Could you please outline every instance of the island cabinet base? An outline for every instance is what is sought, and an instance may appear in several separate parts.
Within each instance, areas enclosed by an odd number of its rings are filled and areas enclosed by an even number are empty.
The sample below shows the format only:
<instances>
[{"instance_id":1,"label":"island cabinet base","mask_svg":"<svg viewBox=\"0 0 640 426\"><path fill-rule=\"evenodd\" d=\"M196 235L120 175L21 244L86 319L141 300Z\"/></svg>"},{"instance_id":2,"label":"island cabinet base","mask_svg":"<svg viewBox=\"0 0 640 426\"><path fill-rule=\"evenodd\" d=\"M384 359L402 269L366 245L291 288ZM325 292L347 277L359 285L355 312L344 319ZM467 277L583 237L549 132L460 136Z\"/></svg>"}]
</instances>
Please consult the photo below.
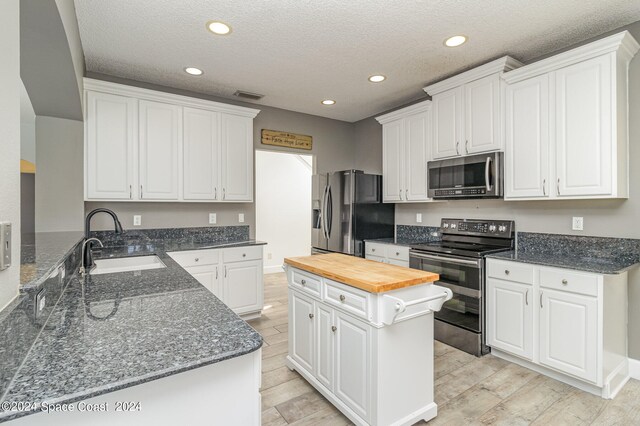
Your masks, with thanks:
<instances>
[{"instance_id":1,"label":"island cabinet base","mask_svg":"<svg viewBox=\"0 0 640 426\"><path fill-rule=\"evenodd\" d=\"M65 404L66 407L72 407L73 411L54 412L55 400L47 401L52 411L29 415L12 421L10 425L63 425L67 426L102 425L134 425L138 426L177 425L252 425L259 426L261 422L261 396L259 391L261 380L261 348L253 352L234 358L122 389L73 403Z\"/></svg>"},{"instance_id":2,"label":"island cabinet base","mask_svg":"<svg viewBox=\"0 0 640 426\"><path fill-rule=\"evenodd\" d=\"M448 289L427 283L380 293L370 293L297 268L288 267L289 291L289 352L286 366L298 372L355 424L379 426L398 425L411 425L421 420L428 421L437 415L437 406L434 402L434 378L433 354L434 314L451 295Z\"/></svg>"}]
</instances>

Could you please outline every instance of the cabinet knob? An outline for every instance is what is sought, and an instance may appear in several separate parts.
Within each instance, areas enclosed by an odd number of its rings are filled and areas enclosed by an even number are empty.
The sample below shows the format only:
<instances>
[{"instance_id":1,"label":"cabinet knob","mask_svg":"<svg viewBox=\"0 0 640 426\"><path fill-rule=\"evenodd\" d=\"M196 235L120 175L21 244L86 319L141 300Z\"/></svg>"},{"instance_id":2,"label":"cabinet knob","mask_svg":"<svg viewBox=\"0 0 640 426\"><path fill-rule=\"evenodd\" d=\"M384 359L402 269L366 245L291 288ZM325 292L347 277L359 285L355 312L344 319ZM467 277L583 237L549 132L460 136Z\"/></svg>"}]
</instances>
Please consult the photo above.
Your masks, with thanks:
<instances>
[{"instance_id":1,"label":"cabinet knob","mask_svg":"<svg viewBox=\"0 0 640 426\"><path fill-rule=\"evenodd\" d=\"M332 326L331 328L332 332L336 332L337 331L337 327L336 326Z\"/></svg>"},{"instance_id":2,"label":"cabinet knob","mask_svg":"<svg viewBox=\"0 0 640 426\"><path fill-rule=\"evenodd\" d=\"M400 254L400 252L396 252L396 256L399 256Z\"/></svg>"},{"instance_id":3,"label":"cabinet knob","mask_svg":"<svg viewBox=\"0 0 640 426\"><path fill-rule=\"evenodd\" d=\"M199 261L199 258L196 258L194 259L196 263L197 262Z\"/></svg>"},{"instance_id":4,"label":"cabinet knob","mask_svg":"<svg viewBox=\"0 0 640 426\"><path fill-rule=\"evenodd\" d=\"M306 280L302 279L301 282L302 285L304 286L306 284Z\"/></svg>"},{"instance_id":5,"label":"cabinet knob","mask_svg":"<svg viewBox=\"0 0 640 426\"><path fill-rule=\"evenodd\" d=\"M568 280L567 279L563 279L562 282L563 285L567 285L568 284Z\"/></svg>"},{"instance_id":6,"label":"cabinet knob","mask_svg":"<svg viewBox=\"0 0 640 426\"><path fill-rule=\"evenodd\" d=\"M309 318L312 319L314 318L314 314L313 313L309 313Z\"/></svg>"},{"instance_id":7,"label":"cabinet knob","mask_svg":"<svg viewBox=\"0 0 640 426\"><path fill-rule=\"evenodd\" d=\"M372 248L372 252L375 252L377 250L374 248Z\"/></svg>"},{"instance_id":8,"label":"cabinet knob","mask_svg":"<svg viewBox=\"0 0 640 426\"><path fill-rule=\"evenodd\" d=\"M246 257L246 253L244 253L243 252L242 257Z\"/></svg>"},{"instance_id":9,"label":"cabinet knob","mask_svg":"<svg viewBox=\"0 0 640 426\"><path fill-rule=\"evenodd\" d=\"M505 275L509 275L510 273L510 271L508 270L503 271L505 272Z\"/></svg>"},{"instance_id":10,"label":"cabinet knob","mask_svg":"<svg viewBox=\"0 0 640 426\"><path fill-rule=\"evenodd\" d=\"M339 298L341 302L344 302L346 298L345 297L344 295L340 295Z\"/></svg>"}]
</instances>

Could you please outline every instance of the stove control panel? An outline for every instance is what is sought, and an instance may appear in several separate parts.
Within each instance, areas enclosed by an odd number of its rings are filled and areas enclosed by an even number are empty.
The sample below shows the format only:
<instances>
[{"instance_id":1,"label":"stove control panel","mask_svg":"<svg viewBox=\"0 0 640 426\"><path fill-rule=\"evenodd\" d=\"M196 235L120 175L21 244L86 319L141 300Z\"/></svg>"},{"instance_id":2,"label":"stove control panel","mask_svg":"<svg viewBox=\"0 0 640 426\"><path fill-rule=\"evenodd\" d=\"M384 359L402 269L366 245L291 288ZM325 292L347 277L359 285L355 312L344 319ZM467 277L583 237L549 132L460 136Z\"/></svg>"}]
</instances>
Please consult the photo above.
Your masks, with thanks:
<instances>
[{"instance_id":1,"label":"stove control panel","mask_svg":"<svg viewBox=\"0 0 640 426\"><path fill-rule=\"evenodd\" d=\"M441 226L441 231L446 234L469 235L478 235L508 238L515 232L515 221L477 220L473 219L442 219Z\"/></svg>"}]
</instances>

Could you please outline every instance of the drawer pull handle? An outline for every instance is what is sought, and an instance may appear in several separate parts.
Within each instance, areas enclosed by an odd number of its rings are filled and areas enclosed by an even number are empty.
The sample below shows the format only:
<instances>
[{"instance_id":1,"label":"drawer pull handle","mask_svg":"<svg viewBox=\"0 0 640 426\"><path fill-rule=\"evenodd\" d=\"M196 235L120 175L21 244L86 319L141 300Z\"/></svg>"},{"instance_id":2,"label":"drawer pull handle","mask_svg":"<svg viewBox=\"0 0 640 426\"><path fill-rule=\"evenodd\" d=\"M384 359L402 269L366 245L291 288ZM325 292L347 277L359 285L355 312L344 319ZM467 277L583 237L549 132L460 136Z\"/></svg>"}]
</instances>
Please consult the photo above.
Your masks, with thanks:
<instances>
[{"instance_id":1,"label":"drawer pull handle","mask_svg":"<svg viewBox=\"0 0 640 426\"><path fill-rule=\"evenodd\" d=\"M314 314L313 313L309 313L309 318L312 319L314 318Z\"/></svg>"},{"instance_id":2,"label":"drawer pull handle","mask_svg":"<svg viewBox=\"0 0 640 426\"><path fill-rule=\"evenodd\" d=\"M528 306L529 305L528 300L528 295L529 291L527 288L525 295L525 304Z\"/></svg>"},{"instance_id":3,"label":"drawer pull handle","mask_svg":"<svg viewBox=\"0 0 640 426\"><path fill-rule=\"evenodd\" d=\"M337 327L336 326L332 326L331 328L332 332L336 332L337 331Z\"/></svg>"},{"instance_id":4,"label":"drawer pull handle","mask_svg":"<svg viewBox=\"0 0 640 426\"><path fill-rule=\"evenodd\" d=\"M341 302L344 302L346 298L345 297L344 295L340 295L339 298Z\"/></svg>"},{"instance_id":5,"label":"drawer pull handle","mask_svg":"<svg viewBox=\"0 0 640 426\"><path fill-rule=\"evenodd\" d=\"M567 285L568 284L568 280L567 279L563 279L562 282L563 285Z\"/></svg>"},{"instance_id":6,"label":"drawer pull handle","mask_svg":"<svg viewBox=\"0 0 640 426\"><path fill-rule=\"evenodd\" d=\"M510 273L510 271L508 270L503 271L505 272L505 275L509 275Z\"/></svg>"},{"instance_id":7,"label":"drawer pull handle","mask_svg":"<svg viewBox=\"0 0 640 426\"><path fill-rule=\"evenodd\" d=\"M543 301L542 303L543 297L543 293L541 290L540 295L540 308L543 308Z\"/></svg>"},{"instance_id":8,"label":"drawer pull handle","mask_svg":"<svg viewBox=\"0 0 640 426\"><path fill-rule=\"evenodd\" d=\"M303 286L306 285L306 280L302 279L301 282L301 283Z\"/></svg>"}]
</instances>

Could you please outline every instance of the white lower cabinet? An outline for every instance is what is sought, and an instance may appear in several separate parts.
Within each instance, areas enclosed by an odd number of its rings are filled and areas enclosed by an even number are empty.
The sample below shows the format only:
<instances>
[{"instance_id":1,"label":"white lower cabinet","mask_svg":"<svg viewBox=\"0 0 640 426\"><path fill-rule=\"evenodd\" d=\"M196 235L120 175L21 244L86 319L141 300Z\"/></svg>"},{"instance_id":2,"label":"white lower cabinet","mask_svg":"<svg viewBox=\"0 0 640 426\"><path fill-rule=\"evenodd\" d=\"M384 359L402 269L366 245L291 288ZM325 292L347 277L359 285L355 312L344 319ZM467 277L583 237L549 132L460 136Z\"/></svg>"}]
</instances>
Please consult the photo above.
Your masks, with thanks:
<instances>
[{"instance_id":1,"label":"white lower cabinet","mask_svg":"<svg viewBox=\"0 0 640 426\"><path fill-rule=\"evenodd\" d=\"M487 342L495 356L506 358L605 398L613 398L629 378L627 352L627 274L605 275L487 258L486 294L487 320Z\"/></svg>"},{"instance_id":2,"label":"white lower cabinet","mask_svg":"<svg viewBox=\"0 0 640 426\"><path fill-rule=\"evenodd\" d=\"M365 258L367 259L399 266L408 267L410 263L409 256L409 247L383 243L378 243L367 241L365 241Z\"/></svg>"},{"instance_id":3,"label":"white lower cabinet","mask_svg":"<svg viewBox=\"0 0 640 426\"><path fill-rule=\"evenodd\" d=\"M290 324L292 349L289 354L305 368L310 371L314 371L315 362L314 361L315 356L314 351L314 301L297 292L289 292L289 305L291 309L293 320Z\"/></svg>"},{"instance_id":4,"label":"white lower cabinet","mask_svg":"<svg viewBox=\"0 0 640 426\"><path fill-rule=\"evenodd\" d=\"M197 280L217 297L238 314L248 319L260 316L263 306L264 295L263 276L262 246L249 246L225 249L212 249L170 252L169 256L173 259Z\"/></svg>"}]
</instances>

